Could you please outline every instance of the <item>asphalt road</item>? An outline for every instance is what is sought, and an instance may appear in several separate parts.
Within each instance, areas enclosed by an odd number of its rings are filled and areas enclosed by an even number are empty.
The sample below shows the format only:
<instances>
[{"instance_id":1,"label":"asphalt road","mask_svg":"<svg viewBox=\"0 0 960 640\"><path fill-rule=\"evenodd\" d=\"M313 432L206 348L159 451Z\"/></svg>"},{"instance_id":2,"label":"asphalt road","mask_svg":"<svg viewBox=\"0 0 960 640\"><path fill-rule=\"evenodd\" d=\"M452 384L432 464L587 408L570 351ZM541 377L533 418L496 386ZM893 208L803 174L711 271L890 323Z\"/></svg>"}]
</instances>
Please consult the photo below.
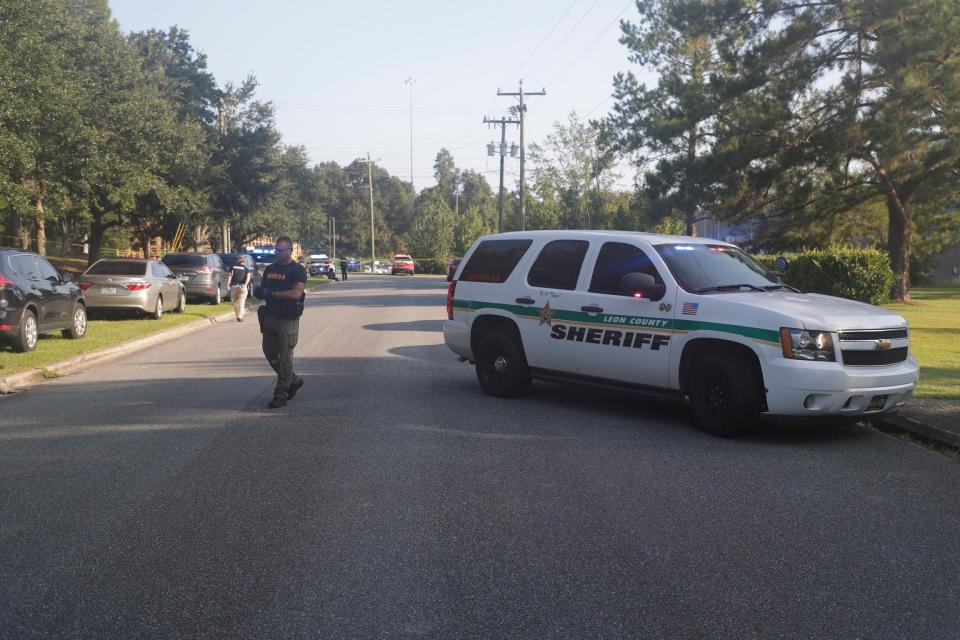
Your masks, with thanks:
<instances>
[{"instance_id":1,"label":"asphalt road","mask_svg":"<svg viewBox=\"0 0 960 640\"><path fill-rule=\"evenodd\" d=\"M768 429L746 439L726 442L690 428L682 407L536 382L524 399L498 400L481 394L470 365L459 363L442 343L445 284L440 278L356 277L309 296L295 363L307 385L285 409L267 410L274 379L261 354L256 319L223 325L0 399L0 638L815 638L959 638L960 629L960 463L864 427Z\"/></svg>"}]
</instances>

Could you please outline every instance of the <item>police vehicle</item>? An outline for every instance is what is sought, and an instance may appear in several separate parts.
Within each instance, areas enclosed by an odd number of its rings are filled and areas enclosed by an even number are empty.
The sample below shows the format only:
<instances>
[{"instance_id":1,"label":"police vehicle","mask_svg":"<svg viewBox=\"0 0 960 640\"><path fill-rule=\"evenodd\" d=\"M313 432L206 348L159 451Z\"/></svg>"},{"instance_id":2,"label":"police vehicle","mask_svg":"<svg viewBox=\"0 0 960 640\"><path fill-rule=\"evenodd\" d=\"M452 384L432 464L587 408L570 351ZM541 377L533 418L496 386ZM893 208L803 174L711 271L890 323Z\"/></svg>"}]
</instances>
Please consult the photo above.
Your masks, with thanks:
<instances>
[{"instance_id":1,"label":"police vehicle","mask_svg":"<svg viewBox=\"0 0 960 640\"><path fill-rule=\"evenodd\" d=\"M885 309L837 297L797 292L734 245L710 239L626 232L554 230L497 234L480 238L465 255L447 292L446 345L463 360L474 363L481 388L494 397L517 397L526 391L532 378L674 395L689 402L699 427L717 436L734 436L749 430L761 415L842 422L894 411L909 399L918 380L918 363L909 353L909 329L905 318Z\"/></svg>"}]
</instances>

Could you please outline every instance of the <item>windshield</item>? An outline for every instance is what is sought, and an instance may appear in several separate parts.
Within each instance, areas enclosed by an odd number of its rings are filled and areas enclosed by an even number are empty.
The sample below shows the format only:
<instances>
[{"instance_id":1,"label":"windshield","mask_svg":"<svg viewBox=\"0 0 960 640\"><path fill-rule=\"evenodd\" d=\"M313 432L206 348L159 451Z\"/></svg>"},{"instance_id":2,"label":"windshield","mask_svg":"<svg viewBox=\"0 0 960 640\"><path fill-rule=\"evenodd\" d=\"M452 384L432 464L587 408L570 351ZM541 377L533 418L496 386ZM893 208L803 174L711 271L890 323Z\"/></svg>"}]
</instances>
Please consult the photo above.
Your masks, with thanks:
<instances>
[{"instance_id":1,"label":"windshield","mask_svg":"<svg viewBox=\"0 0 960 640\"><path fill-rule=\"evenodd\" d=\"M91 275L118 275L143 276L146 272L146 267L147 263L142 261L125 261L104 260L96 263L87 270L86 274Z\"/></svg>"},{"instance_id":2,"label":"windshield","mask_svg":"<svg viewBox=\"0 0 960 640\"><path fill-rule=\"evenodd\" d=\"M738 248L725 245L691 244L663 244L655 247L677 281L684 290L691 292L705 292L710 290L733 291L754 288L760 289L781 284L778 277L759 264Z\"/></svg>"}]
</instances>

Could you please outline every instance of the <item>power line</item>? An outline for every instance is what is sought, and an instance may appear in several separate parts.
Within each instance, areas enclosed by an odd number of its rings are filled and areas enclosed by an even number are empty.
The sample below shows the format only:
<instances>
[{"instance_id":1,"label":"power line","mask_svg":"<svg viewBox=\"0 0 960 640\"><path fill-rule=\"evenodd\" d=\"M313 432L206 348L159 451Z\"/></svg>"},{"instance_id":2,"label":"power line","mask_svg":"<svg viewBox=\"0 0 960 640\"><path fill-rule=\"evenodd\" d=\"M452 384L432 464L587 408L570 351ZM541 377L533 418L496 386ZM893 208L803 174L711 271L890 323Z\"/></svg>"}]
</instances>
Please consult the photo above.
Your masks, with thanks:
<instances>
[{"instance_id":1,"label":"power line","mask_svg":"<svg viewBox=\"0 0 960 640\"><path fill-rule=\"evenodd\" d=\"M525 74L528 78L533 75L534 72L542 66L545 61L549 59L566 40L577 28L598 3L601 0L595 0L577 22L564 36L545 57L541 59L541 61Z\"/></svg>"},{"instance_id":2,"label":"power line","mask_svg":"<svg viewBox=\"0 0 960 640\"><path fill-rule=\"evenodd\" d=\"M500 86L504 86L511 82L519 71L530 61L540 48L549 38L566 17L578 0L573 0L558 20L540 42L527 57L511 74L506 81L502 82Z\"/></svg>"},{"instance_id":3,"label":"power line","mask_svg":"<svg viewBox=\"0 0 960 640\"><path fill-rule=\"evenodd\" d=\"M626 11L633 4L634 0L630 0L611 22L597 35L583 51L578 55L555 77L551 81L547 83L552 85L580 60L600 39L620 18Z\"/></svg>"}]
</instances>

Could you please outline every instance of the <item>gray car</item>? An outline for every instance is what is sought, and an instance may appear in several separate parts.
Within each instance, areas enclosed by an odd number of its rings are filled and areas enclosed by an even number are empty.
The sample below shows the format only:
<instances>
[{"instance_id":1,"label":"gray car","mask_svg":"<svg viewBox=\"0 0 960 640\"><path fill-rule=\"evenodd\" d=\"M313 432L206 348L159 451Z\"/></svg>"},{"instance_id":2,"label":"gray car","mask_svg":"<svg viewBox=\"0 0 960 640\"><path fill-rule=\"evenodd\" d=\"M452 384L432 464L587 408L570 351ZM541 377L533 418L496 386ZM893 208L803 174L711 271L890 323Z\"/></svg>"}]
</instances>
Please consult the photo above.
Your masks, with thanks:
<instances>
[{"instance_id":1,"label":"gray car","mask_svg":"<svg viewBox=\"0 0 960 640\"><path fill-rule=\"evenodd\" d=\"M228 272L221 258L217 254L191 253L172 253L164 256L161 261L172 270L185 285L187 297L206 299L211 304L218 305L223 298L228 296L229 287L228 282Z\"/></svg>"},{"instance_id":2,"label":"gray car","mask_svg":"<svg viewBox=\"0 0 960 640\"><path fill-rule=\"evenodd\" d=\"M80 278L78 284L84 291L88 310L137 310L159 320L167 310L183 312L186 304L186 293L184 285L172 271L161 262L155 260L117 258L99 260L86 270Z\"/></svg>"}]
</instances>

